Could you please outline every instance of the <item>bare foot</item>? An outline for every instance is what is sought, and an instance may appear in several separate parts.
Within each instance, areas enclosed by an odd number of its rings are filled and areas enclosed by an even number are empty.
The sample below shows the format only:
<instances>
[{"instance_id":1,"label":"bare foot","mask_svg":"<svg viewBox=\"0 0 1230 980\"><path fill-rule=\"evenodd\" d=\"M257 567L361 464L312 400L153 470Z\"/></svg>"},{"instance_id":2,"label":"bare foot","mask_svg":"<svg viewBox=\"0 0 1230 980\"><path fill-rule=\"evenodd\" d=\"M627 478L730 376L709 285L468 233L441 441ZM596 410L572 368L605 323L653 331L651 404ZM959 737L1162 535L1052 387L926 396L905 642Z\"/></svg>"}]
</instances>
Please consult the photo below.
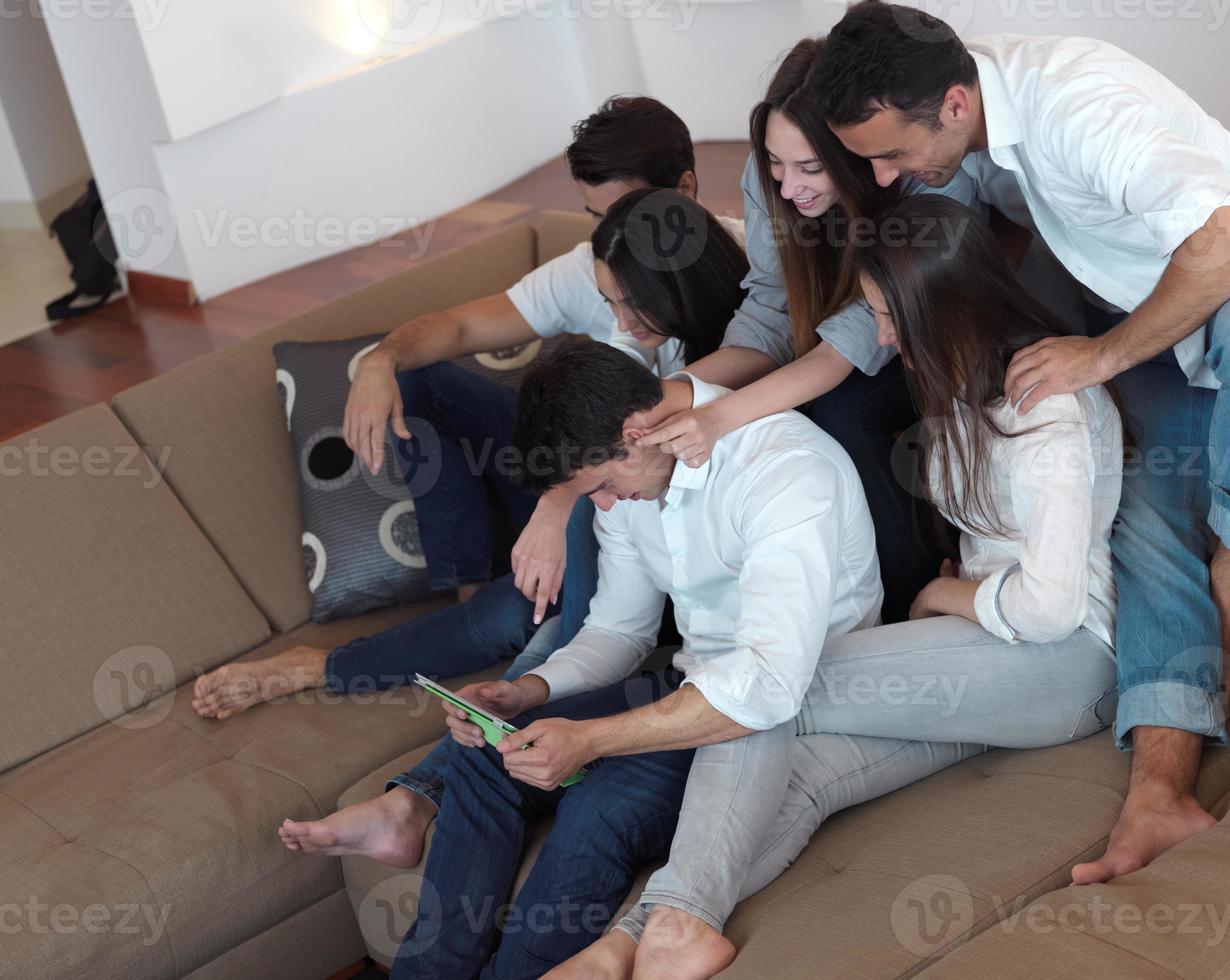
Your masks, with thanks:
<instances>
[{"instance_id":1,"label":"bare foot","mask_svg":"<svg viewBox=\"0 0 1230 980\"><path fill-rule=\"evenodd\" d=\"M1098 860L1077 865L1072 870L1072 882L1077 885L1103 882L1139 869L1179 842L1214 825L1217 821L1199 805L1193 794L1203 741L1201 736L1186 731L1152 726L1136 726L1132 731L1134 751L1130 788L1120 816L1110 835L1106 853Z\"/></svg>"},{"instance_id":2,"label":"bare foot","mask_svg":"<svg viewBox=\"0 0 1230 980\"><path fill-rule=\"evenodd\" d=\"M650 915L636 953L634 973L635 980L707 980L722 971L734 961L737 951L732 943L703 920L681 910L658 905Z\"/></svg>"},{"instance_id":3,"label":"bare foot","mask_svg":"<svg viewBox=\"0 0 1230 980\"><path fill-rule=\"evenodd\" d=\"M1096 861L1076 865L1072 872L1073 883L1077 885L1104 882L1139 869L1179 842L1216 824L1216 820L1190 795L1150 801L1129 798L1111 834L1105 855Z\"/></svg>"},{"instance_id":4,"label":"bare foot","mask_svg":"<svg viewBox=\"0 0 1230 980\"><path fill-rule=\"evenodd\" d=\"M436 812L435 806L425 798L397 785L380 797L344 808L321 820L299 822L286 819L278 829L279 836L288 849L316 855L335 856L356 854L366 856L395 868L413 868L422 860L426 832Z\"/></svg>"},{"instance_id":5,"label":"bare foot","mask_svg":"<svg viewBox=\"0 0 1230 980\"><path fill-rule=\"evenodd\" d=\"M200 716L223 720L258 703L269 701L306 689L320 687L325 683L324 668L328 651L304 646L296 646L272 658L247 662L228 664L198 678L194 686L192 707Z\"/></svg>"},{"instance_id":6,"label":"bare foot","mask_svg":"<svg viewBox=\"0 0 1230 980\"><path fill-rule=\"evenodd\" d=\"M617 928L610 931L584 950L545 974L542 980L630 980L633 974L633 967L638 945L627 932Z\"/></svg>"}]
</instances>

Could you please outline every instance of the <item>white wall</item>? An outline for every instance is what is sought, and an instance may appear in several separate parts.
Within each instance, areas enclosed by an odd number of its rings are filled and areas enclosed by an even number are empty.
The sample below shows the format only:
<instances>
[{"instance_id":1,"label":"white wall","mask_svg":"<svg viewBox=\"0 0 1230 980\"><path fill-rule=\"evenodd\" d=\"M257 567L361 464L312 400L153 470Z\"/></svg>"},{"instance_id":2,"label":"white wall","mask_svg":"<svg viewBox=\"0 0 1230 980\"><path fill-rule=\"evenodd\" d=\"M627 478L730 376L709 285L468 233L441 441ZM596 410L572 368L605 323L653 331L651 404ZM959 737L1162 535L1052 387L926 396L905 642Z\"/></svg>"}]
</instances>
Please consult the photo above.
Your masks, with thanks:
<instances>
[{"instance_id":1,"label":"white wall","mask_svg":"<svg viewBox=\"0 0 1230 980\"><path fill-rule=\"evenodd\" d=\"M15 138L0 100L0 204L32 202L35 198L25 174L25 170L19 155Z\"/></svg>"},{"instance_id":2,"label":"white wall","mask_svg":"<svg viewBox=\"0 0 1230 980\"><path fill-rule=\"evenodd\" d=\"M0 28L0 201L34 203L78 184L82 189L90 171L79 132L54 58L44 22L24 4L7 9Z\"/></svg>"},{"instance_id":3,"label":"white wall","mask_svg":"<svg viewBox=\"0 0 1230 980\"><path fill-rule=\"evenodd\" d=\"M248 281L421 224L500 187L562 151L572 122L590 111L589 95L579 84L567 24L516 18L496 21L411 55L348 74L330 84L313 86L183 140L158 144L154 154L178 220L179 238L199 294L205 298Z\"/></svg>"},{"instance_id":4,"label":"white wall","mask_svg":"<svg viewBox=\"0 0 1230 980\"><path fill-rule=\"evenodd\" d=\"M100 0L111 5L112 17L51 20L49 26L125 266L192 280L202 298L430 220L509 182L562 151L571 125L613 92L640 92L660 98L680 113L698 139L745 139L748 110L763 91L777 58L802 36L825 32L845 9L835 0L178 0ZM1106 20L1097 13L1110 5L1166 5L1162 0L912 0L947 17L965 35L993 31L1087 33L1113 40L1168 72L1222 119L1230 118L1230 94L1221 77L1227 48L1213 18L1230 0L1193 0L1208 16Z\"/></svg>"},{"instance_id":5,"label":"white wall","mask_svg":"<svg viewBox=\"0 0 1230 980\"><path fill-rule=\"evenodd\" d=\"M78 8L62 5L48 6L44 0L44 11L64 11L46 18L46 25L105 209L123 267L189 280L194 277L173 234L173 216L154 157L154 146L170 136L128 0L94 0L89 10L99 10L103 15L86 15Z\"/></svg>"},{"instance_id":6,"label":"white wall","mask_svg":"<svg viewBox=\"0 0 1230 980\"><path fill-rule=\"evenodd\" d=\"M1230 2L1226 0L903 0L946 20L964 37L999 32L1032 35L1088 36L1111 42L1150 64L1181 86L1212 115L1230 126L1230 78L1226 75L1230 57Z\"/></svg>"},{"instance_id":7,"label":"white wall","mask_svg":"<svg viewBox=\"0 0 1230 980\"><path fill-rule=\"evenodd\" d=\"M779 59L802 37L826 33L841 17L846 6L838 0L689 0L693 10L675 0L668 0L664 7L674 13L669 19L646 18L633 21L636 47L645 79L644 91L667 103L686 120L695 140L742 140L748 138L748 115L753 105L761 99Z\"/></svg>"}]
</instances>

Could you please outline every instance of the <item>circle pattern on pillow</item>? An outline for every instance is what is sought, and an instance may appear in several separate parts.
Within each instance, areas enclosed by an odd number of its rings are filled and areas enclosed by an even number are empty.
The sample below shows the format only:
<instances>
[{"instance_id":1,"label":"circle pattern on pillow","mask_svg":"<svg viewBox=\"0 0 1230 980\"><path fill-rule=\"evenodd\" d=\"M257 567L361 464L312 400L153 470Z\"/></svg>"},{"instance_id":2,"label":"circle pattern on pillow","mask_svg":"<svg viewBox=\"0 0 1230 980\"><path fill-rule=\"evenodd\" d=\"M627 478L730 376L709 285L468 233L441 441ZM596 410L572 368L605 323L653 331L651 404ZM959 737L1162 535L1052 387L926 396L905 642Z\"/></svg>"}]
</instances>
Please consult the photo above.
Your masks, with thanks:
<instances>
[{"instance_id":1,"label":"circle pattern on pillow","mask_svg":"<svg viewBox=\"0 0 1230 980\"><path fill-rule=\"evenodd\" d=\"M349 363L347 369L347 378L353 383L360 360L367 354L378 346L379 342L377 341L366 346L353 355Z\"/></svg>"},{"instance_id":2,"label":"circle pattern on pillow","mask_svg":"<svg viewBox=\"0 0 1230 980\"><path fill-rule=\"evenodd\" d=\"M474 360L493 371L508 371L521 369L527 367L537 356L542 346L542 340L535 340L525 344L474 355Z\"/></svg>"},{"instance_id":3,"label":"circle pattern on pillow","mask_svg":"<svg viewBox=\"0 0 1230 980\"><path fill-rule=\"evenodd\" d=\"M324 492L339 490L354 482L358 476L362 462L346 443L340 427L330 426L309 435L300 452L300 473L302 482Z\"/></svg>"},{"instance_id":4,"label":"circle pattern on pillow","mask_svg":"<svg viewBox=\"0 0 1230 980\"><path fill-rule=\"evenodd\" d=\"M408 567L419 569L426 569L426 558L421 544L413 499L395 503L386 510L380 521L379 537L382 548L396 561Z\"/></svg>"},{"instance_id":5,"label":"circle pattern on pillow","mask_svg":"<svg viewBox=\"0 0 1230 980\"><path fill-rule=\"evenodd\" d=\"M306 531L302 536L303 548L303 557L309 592L315 593L324 577L327 567L327 556L322 543L316 535Z\"/></svg>"},{"instance_id":6,"label":"circle pattern on pillow","mask_svg":"<svg viewBox=\"0 0 1230 980\"><path fill-rule=\"evenodd\" d=\"M275 382L286 413L293 454L298 464L305 578L312 596L312 619L320 623L386 606L426 599L431 591L414 501L404 475L413 461L412 484L416 494L437 480L441 455L440 436L426 420L409 418L405 421L415 436L415 457L412 461L390 427L385 432L385 465L375 475L345 443L342 430L346 402L360 359L377 345L384 335L375 334L338 341L277 343L273 349L276 366ZM535 340L517 347L457 360L458 366L514 387L536 356L557 342Z\"/></svg>"},{"instance_id":7,"label":"circle pattern on pillow","mask_svg":"<svg viewBox=\"0 0 1230 980\"><path fill-rule=\"evenodd\" d=\"M296 385L293 377L288 371L279 368L276 372L277 394L285 412L288 432L291 426L291 418L293 410L296 392Z\"/></svg>"}]
</instances>

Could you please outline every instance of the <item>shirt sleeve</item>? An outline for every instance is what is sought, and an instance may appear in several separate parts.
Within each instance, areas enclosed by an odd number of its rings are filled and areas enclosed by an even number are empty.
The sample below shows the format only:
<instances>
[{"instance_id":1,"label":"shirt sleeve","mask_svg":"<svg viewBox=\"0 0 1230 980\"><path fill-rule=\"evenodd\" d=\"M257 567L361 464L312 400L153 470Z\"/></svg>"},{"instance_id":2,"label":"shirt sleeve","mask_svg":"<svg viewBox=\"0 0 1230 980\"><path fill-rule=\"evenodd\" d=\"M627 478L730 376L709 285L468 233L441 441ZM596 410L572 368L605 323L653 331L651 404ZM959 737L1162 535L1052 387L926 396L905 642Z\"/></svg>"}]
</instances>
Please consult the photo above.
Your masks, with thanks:
<instances>
[{"instance_id":1,"label":"shirt sleeve","mask_svg":"<svg viewBox=\"0 0 1230 980\"><path fill-rule=\"evenodd\" d=\"M734 632L734 647L728 652L698 660L684 681L697 687L712 707L748 729L767 730L796 716L815 673L835 603L841 545L843 488L835 465L813 453L801 451L781 455L776 464L763 468L748 478L738 506L740 534L746 546L739 578L739 610Z\"/></svg>"},{"instance_id":2,"label":"shirt sleeve","mask_svg":"<svg viewBox=\"0 0 1230 980\"><path fill-rule=\"evenodd\" d=\"M653 585L629 531L626 508L616 505L610 512L596 512L595 531L599 546L598 587L584 625L573 640L550 656L544 663L528 672L542 678L549 686L549 702L608 686L626 679L655 649L666 596Z\"/></svg>"},{"instance_id":3,"label":"shirt sleeve","mask_svg":"<svg viewBox=\"0 0 1230 980\"><path fill-rule=\"evenodd\" d=\"M748 292L726 329L722 346L751 348L766 354L782 366L791 362L795 355L792 328L787 309L786 292L772 230L772 224L763 199L754 159L749 155L741 180L744 202L745 224L745 247L749 263L749 272L741 284Z\"/></svg>"},{"instance_id":4,"label":"shirt sleeve","mask_svg":"<svg viewBox=\"0 0 1230 980\"><path fill-rule=\"evenodd\" d=\"M1011 485L1011 515L1001 514L1001 520L1014 522L1020 535L1017 563L982 581L975 595L975 611L983 628L1009 642L1051 642L1066 637L1082 625L1087 615L1094 502L1095 462L1090 425L1081 419L1074 394L1050 397L1029 414L1030 428L1005 443L1008 448L1006 477Z\"/></svg>"},{"instance_id":5,"label":"shirt sleeve","mask_svg":"<svg viewBox=\"0 0 1230 980\"><path fill-rule=\"evenodd\" d=\"M1159 256L1167 257L1206 222L1216 209L1230 204L1230 164L1172 127L1149 92L1112 75L1084 77L1082 85L1062 85L1045 105L1038 130L1047 139L1043 149L1049 165L1087 193L1096 194L1124 212L1141 218L1156 242Z\"/></svg>"},{"instance_id":6,"label":"shirt sleeve","mask_svg":"<svg viewBox=\"0 0 1230 980\"><path fill-rule=\"evenodd\" d=\"M893 346L881 346L878 342L878 333L873 312L865 299L860 298L824 321L817 328L818 335L859 370L868 375L875 375L897 355L897 348Z\"/></svg>"},{"instance_id":7,"label":"shirt sleeve","mask_svg":"<svg viewBox=\"0 0 1230 980\"><path fill-rule=\"evenodd\" d=\"M589 242L582 242L572 250L532 270L506 291L506 295L536 333L545 338L564 333L590 333L590 327L596 320L605 324L608 318L613 325L614 317L601 317L602 296L591 286L592 266L592 250ZM605 335L595 339L605 340Z\"/></svg>"}]
</instances>

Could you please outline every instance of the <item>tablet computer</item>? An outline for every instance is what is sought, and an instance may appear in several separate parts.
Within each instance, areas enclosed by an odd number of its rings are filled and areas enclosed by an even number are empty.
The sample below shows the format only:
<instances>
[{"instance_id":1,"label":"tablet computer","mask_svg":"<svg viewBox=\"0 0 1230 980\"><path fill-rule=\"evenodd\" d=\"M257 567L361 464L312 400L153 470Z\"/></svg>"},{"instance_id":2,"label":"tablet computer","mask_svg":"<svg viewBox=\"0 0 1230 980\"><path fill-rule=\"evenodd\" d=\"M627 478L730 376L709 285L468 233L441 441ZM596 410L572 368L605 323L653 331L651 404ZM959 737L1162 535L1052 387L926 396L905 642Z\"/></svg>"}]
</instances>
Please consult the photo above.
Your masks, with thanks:
<instances>
[{"instance_id":1,"label":"tablet computer","mask_svg":"<svg viewBox=\"0 0 1230 980\"><path fill-rule=\"evenodd\" d=\"M415 674L415 683L433 696L464 711L470 721L478 726L489 744L496 745L507 735L516 733L518 729L514 726L428 678L420 674ZM580 781L586 775L586 770L582 769L561 783L561 787L568 787Z\"/></svg>"}]
</instances>

